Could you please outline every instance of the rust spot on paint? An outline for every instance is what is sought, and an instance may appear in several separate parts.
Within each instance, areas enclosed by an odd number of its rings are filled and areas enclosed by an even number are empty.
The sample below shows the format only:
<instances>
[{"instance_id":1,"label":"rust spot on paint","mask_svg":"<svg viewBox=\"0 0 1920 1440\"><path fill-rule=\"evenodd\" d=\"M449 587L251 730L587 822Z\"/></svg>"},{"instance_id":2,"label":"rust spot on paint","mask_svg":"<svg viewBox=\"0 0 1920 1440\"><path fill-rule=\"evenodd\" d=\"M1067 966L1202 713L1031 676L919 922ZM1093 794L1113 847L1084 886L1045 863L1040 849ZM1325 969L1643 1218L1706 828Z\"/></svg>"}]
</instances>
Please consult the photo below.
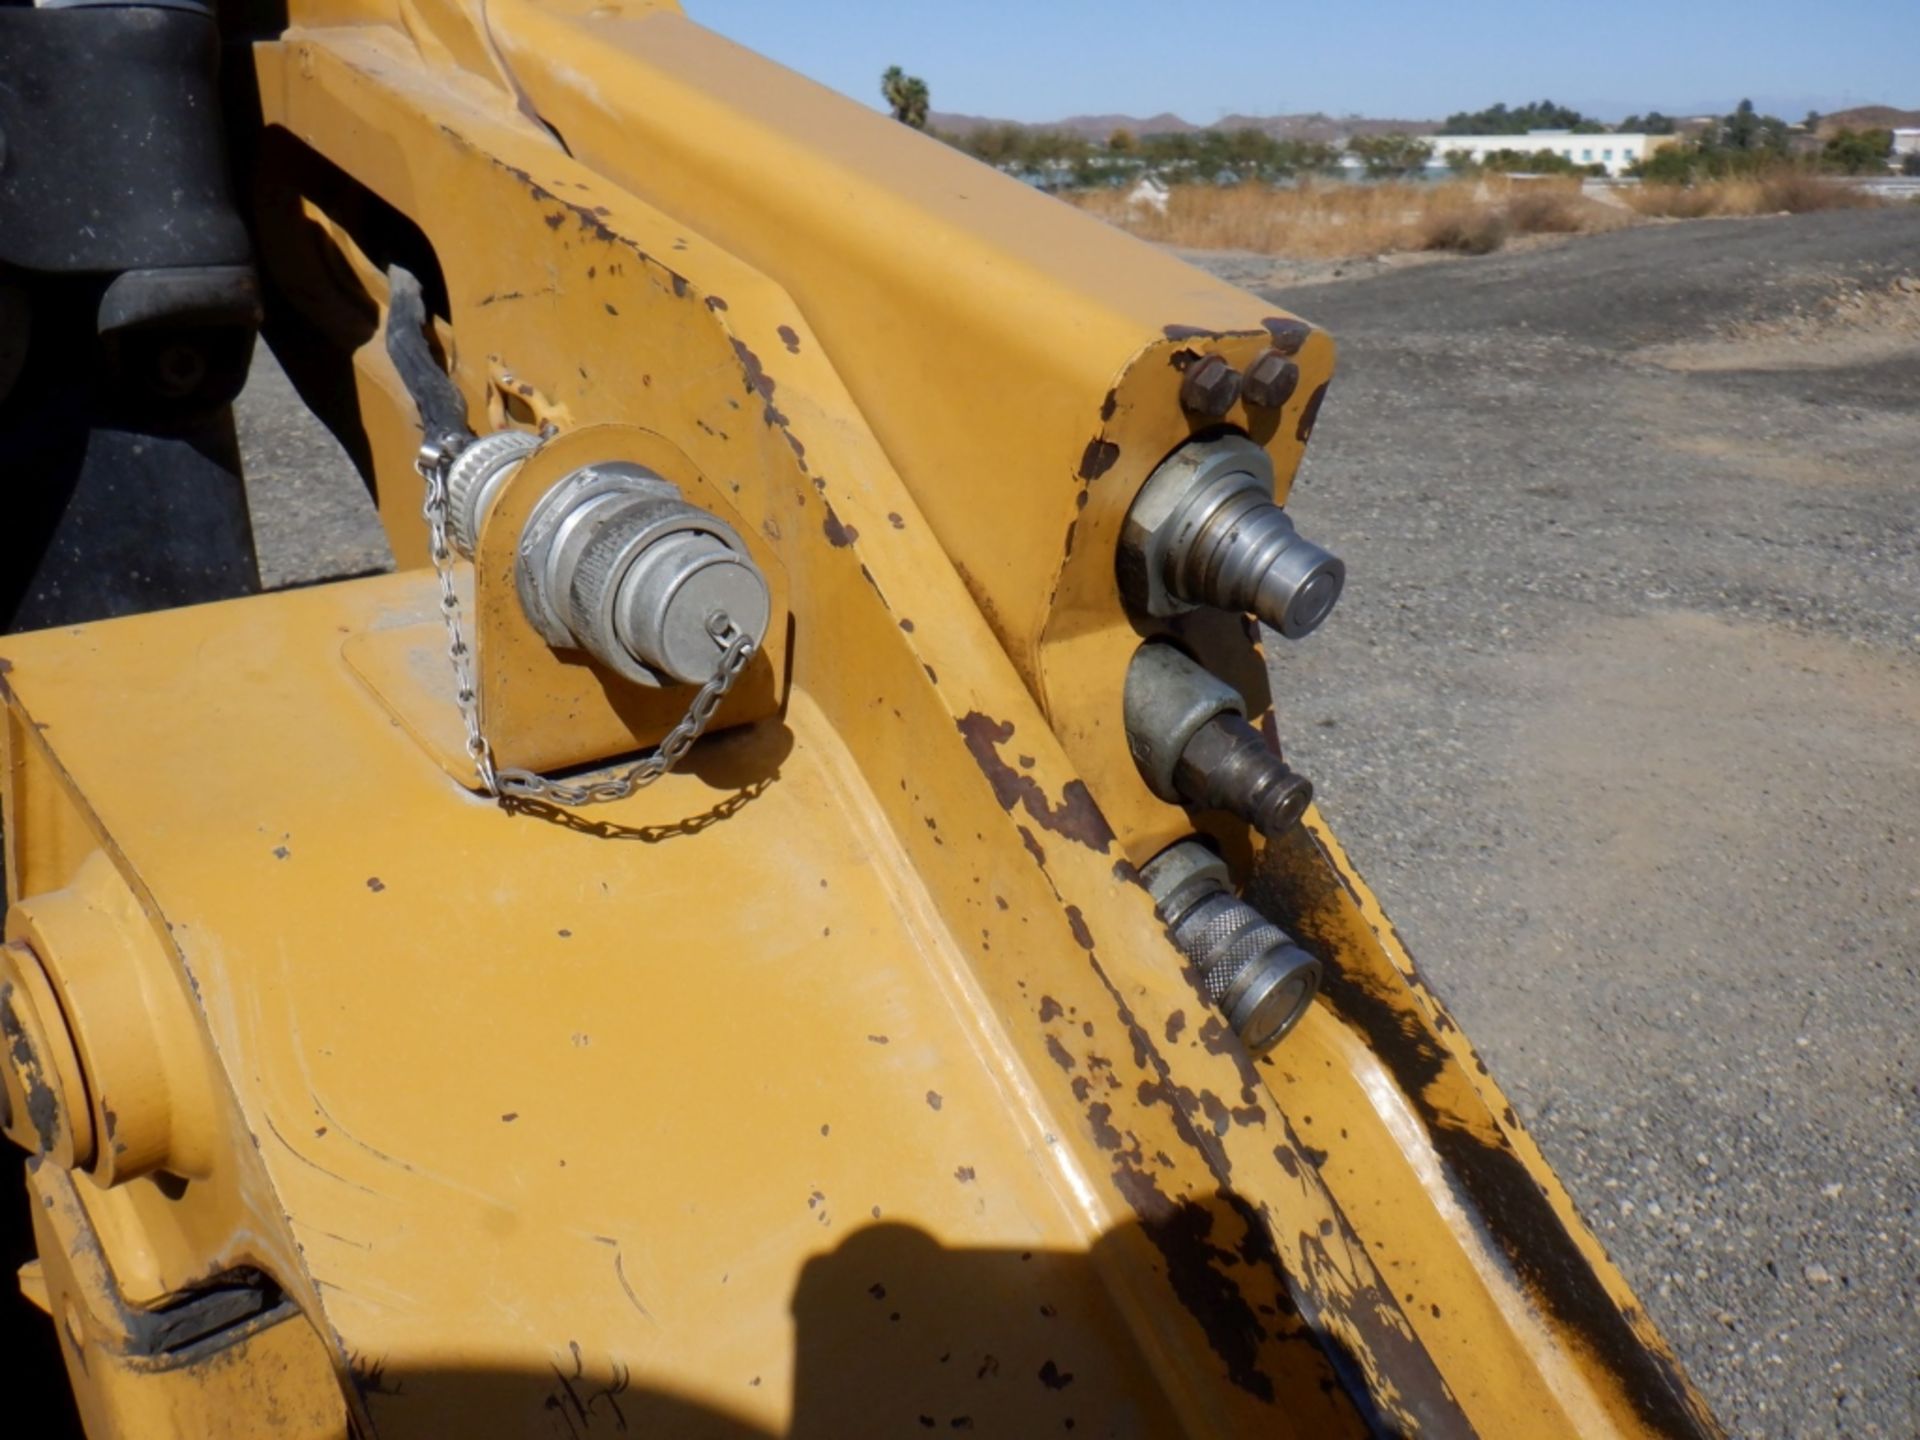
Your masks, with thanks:
<instances>
[{"instance_id":1,"label":"rust spot on paint","mask_svg":"<svg viewBox=\"0 0 1920 1440\"><path fill-rule=\"evenodd\" d=\"M1170 1044L1177 1043L1180 1035L1184 1031L1186 1024L1186 1018L1183 1010L1175 1010L1168 1017L1164 1030L1166 1041Z\"/></svg>"},{"instance_id":2,"label":"rust spot on paint","mask_svg":"<svg viewBox=\"0 0 1920 1440\"><path fill-rule=\"evenodd\" d=\"M374 893L380 893L386 888L385 884L377 877L369 877L366 882L367 889Z\"/></svg>"},{"instance_id":3,"label":"rust spot on paint","mask_svg":"<svg viewBox=\"0 0 1920 1440\"><path fill-rule=\"evenodd\" d=\"M544 218L545 223L550 230L558 230L565 222L566 217L564 213L547 214Z\"/></svg>"},{"instance_id":4,"label":"rust spot on paint","mask_svg":"<svg viewBox=\"0 0 1920 1440\"><path fill-rule=\"evenodd\" d=\"M1301 414L1296 430L1296 439L1302 442L1309 440L1327 391L1327 383L1323 382L1314 392L1307 402Z\"/></svg>"},{"instance_id":5,"label":"rust spot on paint","mask_svg":"<svg viewBox=\"0 0 1920 1440\"><path fill-rule=\"evenodd\" d=\"M1103 422L1110 420L1117 411L1117 390L1109 389L1103 401L1100 412L1100 417Z\"/></svg>"},{"instance_id":6,"label":"rust spot on paint","mask_svg":"<svg viewBox=\"0 0 1920 1440\"><path fill-rule=\"evenodd\" d=\"M1072 1071L1075 1067L1075 1061L1056 1036L1049 1034L1046 1038L1046 1047L1049 1057L1064 1071Z\"/></svg>"},{"instance_id":7,"label":"rust spot on paint","mask_svg":"<svg viewBox=\"0 0 1920 1440\"><path fill-rule=\"evenodd\" d=\"M1296 355L1313 332L1313 326L1292 317L1267 317L1262 322L1270 337L1274 348L1287 356Z\"/></svg>"},{"instance_id":8,"label":"rust spot on paint","mask_svg":"<svg viewBox=\"0 0 1920 1440\"><path fill-rule=\"evenodd\" d=\"M1073 1384L1075 1377L1073 1373L1061 1371L1053 1359L1048 1359L1043 1365L1038 1373L1038 1378L1048 1389L1061 1390Z\"/></svg>"},{"instance_id":9,"label":"rust spot on paint","mask_svg":"<svg viewBox=\"0 0 1920 1440\"><path fill-rule=\"evenodd\" d=\"M801 348L798 334L791 326L782 325L777 328L776 333L789 353L798 354Z\"/></svg>"},{"instance_id":10,"label":"rust spot on paint","mask_svg":"<svg viewBox=\"0 0 1920 1440\"><path fill-rule=\"evenodd\" d=\"M1064 785L1058 805L1050 802L1037 781L1004 762L997 748L1012 738L1014 726L976 711L956 721L972 756L988 780L1002 808L1011 812L1017 804L1026 814L1045 829L1105 855L1114 843L1114 834L1083 783L1076 778Z\"/></svg>"},{"instance_id":11,"label":"rust spot on paint","mask_svg":"<svg viewBox=\"0 0 1920 1440\"><path fill-rule=\"evenodd\" d=\"M620 313L618 309L611 303L604 303L603 307L607 314L611 316L618 317Z\"/></svg>"},{"instance_id":12,"label":"rust spot on paint","mask_svg":"<svg viewBox=\"0 0 1920 1440\"><path fill-rule=\"evenodd\" d=\"M1044 850L1034 835L1023 824L1017 827L1023 843L1028 852L1043 869L1046 865L1047 858Z\"/></svg>"},{"instance_id":13,"label":"rust spot on paint","mask_svg":"<svg viewBox=\"0 0 1920 1440\"><path fill-rule=\"evenodd\" d=\"M710 311L719 312L726 311L729 307L723 297L716 295L705 296L704 303Z\"/></svg>"},{"instance_id":14,"label":"rust spot on paint","mask_svg":"<svg viewBox=\"0 0 1920 1440\"><path fill-rule=\"evenodd\" d=\"M1094 940L1081 911L1077 906L1070 904L1065 907L1065 914L1075 940L1083 950L1092 951L1094 947Z\"/></svg>"},{"instance_id":15,"label":"rust spot on paint","mask_svg":"<svg viewBox=\"0 0 1920 1440\"><path fill-rule=\"evenodd\" d=\"M907 633L912 633L916 627L911 619L903 617L898 623L901 630Z\"/></svg>"},{"instance_id":16,"label":"rust spot on paint","mask_svg":"<svg viewBox=\"0 0 1920 1440\"><path fill-rule=\"evenodd\" d=\"M931 1090L926 1091L925 1099L929 1108L936 1112L942 1110L943 1098L938 1092Z\"/></svg>"},{"instance_id":17,"label":"rust spot on paint","mask_svg":"<svg viewBox=\"0 0 1920 1440\"><path fill-rule=\"evenodd\" d=\"M975 1178L974 1168L970 1166L961 1166L956 1168L955 1179L962 1184L972 1183Z\"/></svg>"},{"instance_id":18,"label":"rust spot on paint","mask_svg":"<svg viewBox=\"0 0 1920 1440\"><path fill-rule=\"evenodd\" d=\"M1101 1148L1110 1152L1119 1152L1123 1145L1123 1137L1111 1123L1112 1107L1103 1101L1090 1106L1087 1112L1093 1139Z\"/></svg>"},{"instance_id":19,"label":"rust spot on paint","mask_svg":"<svg viewBox=\"0 0 1920 1440\"><path fill-rule=\"evenodd\" d=\"M1118 460L1121 448L1115 443L1096 436L1087 443L1077 473L1084 480L1093 481L1105 474Z\"/></svg>"},{"instance_id":20,"label":"rust spot on paint","mask_svg":"<svg viewBox=\"0 0 1920 1440\"><path fill-rule=\"evenodd\" d=\"M903 517L895 512L889 512L887 518L892 528L899 530L903 530L905 526Z\"/></svg>"},{"instance_id":21,"label":"rust spot on paint","mask_svg":"<svg viewBox=\"0 0 1920 1440\"><path fill-rule=\"evenodd\" d=\"M855 527L843 524L838 518L829 501L822 529L830 544L838 548L847 547L857 540L859 532Z\"/></svg>"},{"instance_id":22,"label":"rust spot on paint","mask_svg":"<svg viewBox=\"0 0 1920 1440\"><path fill-rule=\"evenodd\" d=\"M1064 1014L1064 1009L1055 998L1046 994L1042 998L1039 1013L1039 1018L1042 1023L1048 1023Z\"/></svg>"},{"instance_id":23,"label":"rust spot on paint","mask_svg":"<svg viewBox=\"0 0 1920 1440\"><path fill-rule=\"evenodd\" d=\"M1162 327L1162 335L1169 340L1183 340L1216 337L1219 332L1208 328L1181 324L1169 324Z\"/></svg>"}]
</instances>

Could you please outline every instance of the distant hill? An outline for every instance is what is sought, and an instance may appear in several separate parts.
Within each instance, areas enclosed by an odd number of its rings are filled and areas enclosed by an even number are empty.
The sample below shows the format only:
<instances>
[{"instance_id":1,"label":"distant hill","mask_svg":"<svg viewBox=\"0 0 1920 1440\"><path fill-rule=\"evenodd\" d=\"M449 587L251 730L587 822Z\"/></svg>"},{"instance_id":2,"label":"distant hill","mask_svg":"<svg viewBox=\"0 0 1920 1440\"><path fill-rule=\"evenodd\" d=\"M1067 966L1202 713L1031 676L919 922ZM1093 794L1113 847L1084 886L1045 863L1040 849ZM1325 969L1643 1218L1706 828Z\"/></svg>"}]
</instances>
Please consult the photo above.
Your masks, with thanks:
<instances>
[{"instance_id":1,"label":"distant hill","mask_svg":"<svg viewBox=\"0 0 1920 1440\"><path fill-rule=\"evenodd\" d=\"M979 129L1015 124L1029 129L1079 134L1088 138L1104 141L1116 130L1124 128L1137 135L1193 132L1207 127L1197 126L1174 114L1164 113L1144 118L1126 115L1081 115L1050 122L1018 122L958 113L934 112L929 115L929 128L952 134L965 135Z\"/></svg>"},{"instance_id":2,"label":"distant hill","mask_svg":"<svg viewBox=\"0 0 1920 1440\"><path fill-rule=\"evenodd\" d=\"M1818 129L1819 134L1826 136L1842 128L1857 130L1874 129L1920 128L1920 109L1903 110L1883 105L1867 105L1822 115Z\"/></svg>"},{"instance_id":3,"label":"distant hill","mask_svg":"<svg viewBox=\"0 0 1920 1440\"><path fill-rule=\"evenodd\" d=\"M1278 138L1329 142L1358 134L1402 133L1419 134L1437 133L1440 124L1432 120L1377 119L1357 116L1335 118L1319 112L1272 116L1230 115L1211 125L1197 125L1169 112L1143 117L1124 114L1078 115L1051 122L1018 122L953 112L934 112L928 117L931 129L962 136L982 128L1019 124L1028 129L1073 133L1104 142L1115 130L1125 129L1137 136L1219 130L1255 129Z\"/></svg>"},{"instance_id":4,"label":"distant hill","mask_svg":"<svg viewBox=\"0 0 1920 1440\"><path fill-rule=\"evenodd\" d=\"M1056 129L1104 140L1117 129L1127 129L1136 135L1190 133L1209 127L1195 125L1172 113L1163 112L1146 118L1116 114L1069 117L1048 128Z\"/></svg>"},{"instance_id":5,"label":"distant hill","mask_svg":"<svg viewBox=\"0 0 1920 1440\"><path fill-rule=\"evenodd\" d=\"M1352 136L1397 133L1420 135L1438 133L1441 127L1439 121L1351 116L1337 118L1318 112L1264 117L1235 114L1225 117L1212 128L1228 131L1252 128L1278 139L1328 142Z\"/></svg>"},{"instance_id":6,"label":"distant hill","mask_svg":"<svg viewBox=\"0 0 1920 1440\"><path fill-rule=\"evenodd\" d=\"M1116 130L1125 129L1137 136L1219 130L1255 129L1278 139L1333 142L1353 136L1392 133L1427 135L1441 131L1440 121L1353 116L1335 117L1319 112L1270 116L1231 115L1204 127L1167 112L1145 117L1122 114L1078 115L1051 122L1027 123L952 112L934 112L928 117L931 129L962 136L985 127L1019 124L1028 129L1073 133L1103 142ZM1920 128L1920 110L1905 110L1883 105L1867 105L1823 115L1819 129L1824 136L1840 128ZM1676 111L1683 115L1707 112Z\"/></svg>"}]
</instances>

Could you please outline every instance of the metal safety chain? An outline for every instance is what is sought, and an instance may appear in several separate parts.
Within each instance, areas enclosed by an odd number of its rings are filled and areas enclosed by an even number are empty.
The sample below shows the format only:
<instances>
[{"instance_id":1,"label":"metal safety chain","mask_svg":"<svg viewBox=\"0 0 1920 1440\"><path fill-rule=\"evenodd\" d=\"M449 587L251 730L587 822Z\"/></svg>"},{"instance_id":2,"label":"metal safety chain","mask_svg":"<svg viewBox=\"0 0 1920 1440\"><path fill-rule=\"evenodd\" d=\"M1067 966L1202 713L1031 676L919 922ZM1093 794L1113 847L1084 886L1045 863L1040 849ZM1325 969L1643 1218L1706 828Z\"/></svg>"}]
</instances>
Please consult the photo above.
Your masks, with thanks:
<instances>
[{"instance_id":1,"label":"metal safety chain","mask_svg":"<svg viewBox=\"0 0 1920 1440\"><path fill-rule=\"evenodd\" d=\"M470 647L464 636L461 606L454 582L454 557L449 536L448 470L463 445L460 436L425 442L416 456L416 467L426 484L422 513L429 528L429 553L440 586L439 608L448 633L448 653L456 684L456 700L466 733L465 748L484 792L497 799L535 799L561 806L578 806L624 799L673 770L697 741L755 652L755 642L721 611L710 618L707 628L721 652L715 672L698 690L682 718L651 753L621 771L601 779L574 784L552 781L522 768L497 769L481 720Z\"/></svg>"}]
</instances>

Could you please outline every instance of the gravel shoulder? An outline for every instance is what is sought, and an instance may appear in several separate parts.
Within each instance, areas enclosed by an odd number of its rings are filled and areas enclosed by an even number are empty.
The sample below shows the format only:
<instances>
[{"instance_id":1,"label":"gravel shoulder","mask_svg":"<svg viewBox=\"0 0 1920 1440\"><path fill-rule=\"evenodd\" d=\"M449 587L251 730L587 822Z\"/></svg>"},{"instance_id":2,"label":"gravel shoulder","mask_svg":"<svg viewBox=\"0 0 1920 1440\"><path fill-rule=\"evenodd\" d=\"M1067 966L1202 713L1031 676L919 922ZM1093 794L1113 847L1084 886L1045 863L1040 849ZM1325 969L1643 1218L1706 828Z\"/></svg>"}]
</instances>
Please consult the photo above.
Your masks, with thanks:
<instances>
[{"instance_id":1,"label":"gravel shoulder","mask_svg":"<svg viewBox=\"0 0 1920 1440\"><path fill-rule=\"evenodd\" d=\"M1322 808L1730 1431L1739 1436L1914 1436L1920 1427L1920 562L1920 206L1889 210L1643 227L1523 253L1268 284L1262 293L1332 330L1342 359L1289 509L1350 565L1348 597L1326 628L1299 646L1276 642L1274 685L1289 757L1317 782ZM1216 267L1245 284L1245 256Z\"/></svg>"}]
</instances>

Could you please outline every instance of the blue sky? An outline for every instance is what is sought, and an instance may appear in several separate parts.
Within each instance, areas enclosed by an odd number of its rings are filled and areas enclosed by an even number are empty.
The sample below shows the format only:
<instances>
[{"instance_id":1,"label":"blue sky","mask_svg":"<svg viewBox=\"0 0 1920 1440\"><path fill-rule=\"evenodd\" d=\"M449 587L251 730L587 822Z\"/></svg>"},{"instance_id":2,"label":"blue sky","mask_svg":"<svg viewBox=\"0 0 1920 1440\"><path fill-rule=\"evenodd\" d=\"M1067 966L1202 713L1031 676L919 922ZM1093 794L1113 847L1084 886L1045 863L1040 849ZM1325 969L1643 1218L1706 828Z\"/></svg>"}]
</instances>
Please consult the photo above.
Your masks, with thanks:
<instances>
[{"instance_id":1,"label":"blue sky","mask_svg":"<svg viewBox=\"0 0 1920 1440\"><path fill-rule=\"evenodd\" d=\"M1867 102L1920 107L1920 6L1913 0L1585 0L1577 5L1541 0L1463 0L1451 5L1394 0L1356 0L1320 7L1266 3L1199 5L1171 0L946 0L682 0L688 13L703 24L847 94L877 104L877 76L893 62L928 80L935 109L1034 121L1088 113L1176 113L1203 125L1230 113L1270 114L1303 111L1438 119L1455 110L1546 97L1610 119L1638 109L1724 108L1743 95L1790 118ZM1229 18L1216 24L1200 18L1215 10Z\"/></svg>"}]
</instances>

